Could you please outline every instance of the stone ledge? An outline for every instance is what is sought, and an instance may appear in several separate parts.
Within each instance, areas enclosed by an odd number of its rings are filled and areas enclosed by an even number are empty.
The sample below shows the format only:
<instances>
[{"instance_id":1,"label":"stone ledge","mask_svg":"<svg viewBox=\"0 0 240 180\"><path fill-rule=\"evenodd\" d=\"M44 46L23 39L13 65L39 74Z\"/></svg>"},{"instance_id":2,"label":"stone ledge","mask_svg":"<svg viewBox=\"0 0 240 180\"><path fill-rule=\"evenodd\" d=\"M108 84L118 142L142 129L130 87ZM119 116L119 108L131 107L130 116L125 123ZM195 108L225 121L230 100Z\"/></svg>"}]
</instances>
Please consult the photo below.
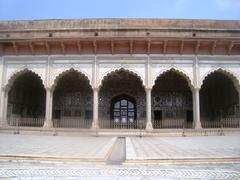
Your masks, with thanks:
<instances>
[{"instance_id":1,"label":"stone ledge","mask_svg":"<svg viewBox=\"0 0 240 180\"><path fill-rule=\"evenodd\" d=\"M70 29L68 30L81 29L98 29L96 30L105 29L156 29L154 28L161 29L190 29L188 30L197 29L201 29L206 30L217 29L221 30L225 29L234 30L240 30L240 21L236 20L196 20L190 19L186 20L168 19L87 19L65 20L41 20L19 21L0 21L0 30L7 30L11 31L18 30L62 30Z\"/></svg>"}]
</instances>

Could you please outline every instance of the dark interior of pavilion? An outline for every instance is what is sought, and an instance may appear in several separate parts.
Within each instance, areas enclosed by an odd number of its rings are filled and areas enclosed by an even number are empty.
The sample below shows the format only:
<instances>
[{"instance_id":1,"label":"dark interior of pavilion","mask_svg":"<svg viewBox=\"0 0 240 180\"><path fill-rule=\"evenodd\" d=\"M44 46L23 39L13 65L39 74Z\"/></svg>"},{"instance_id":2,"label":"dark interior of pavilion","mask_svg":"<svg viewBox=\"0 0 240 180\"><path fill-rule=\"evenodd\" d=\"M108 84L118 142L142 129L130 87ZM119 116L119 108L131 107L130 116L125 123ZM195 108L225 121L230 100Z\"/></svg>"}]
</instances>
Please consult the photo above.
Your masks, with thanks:
<instances>
[{"instance_id":1,"label":"dark interior of pavilion","mask_svg":"<svg viewBox=\"0 0 240 180\"><path fill-rule=\"evenodd\" d=\"M54 90L53 99L53 123L54 127L67 127L86 128L90 128L92 123L93 104L92 93L92 89L86 76L74 70L70 70L70 71L65 73L58 79L57 84Z\"/></svg>"},{"instance_id":2,"label":"dark interior of pavilion","mask_svg":"<svg viewBox=\"0 0 240 180\"><path fill-rule=\"evenodd\" d=\"M42 81L39 76L38 76L34 73L30 71L26 71L21 74L17 76L12 85L10 88L8 96L8 106L7 111L8 123L12 125L16 125L16 123L18 123L18 125L35 126L42 126L44 122L45 112L45 100L46 102L45 94L45 90ZM16 120L20 120L18 121L16 122Z\"/></svg>"},{"instance_id":3,"label":"dark interior of pavilion","mask_svg":"<svg viewBox=\"0 0 240 180\"><path fill-rule=\"evenodd\" d=\"M121 128L134 129L145 128L146 120L146 93L141 78L135 74L125 69L121 69L108 74L103 80L99 92L99 122L100 128ZM153 128L194 128L193 117L193 106L192 93L187 78L179 72L174 70L169 70L159 76L156 80L152 90L151 107ZM58 77L55 83L53 94L53 127L74 128L90 128L92 123L93 113L93 92L87 77L78 71L71 69ZM220 71L216 71L207 76L203 82L200 91L200 111L201 123L203 128L239 127L239 119L240 115L239 106L239 96L232 78ZM7 116L9 125L30 126L43 126L45 115L46 93L41 78L36 74L27 70L15 76L11 81L8 97Z\"/></svg>"},{"instance_id":4,"label":"dark interior of pavilion","mask_svg":"<svg viewBox=\"0 0 240 180\"><path fill-rule=\"evenodd\" d=\"M166 72L159 76L156 80L152 90L152 102L153 124L153 128L191 128L193 120L192 99L192 93L187 81L186 78L181 75L173 70L171 70Z\"/></svg>"},{"instance_id":5,"label":"dark interior of pavilion","mask_svg":"<svg viewBox=\"0 0 240 180\"><path fill-rule=\"evenodd\" d=\"M230 118L235 118L240 115L239 114L239 100L238 93L236 89L232 80L228 76L221 72L214 72L206 77L200 90L200 102L201 118L202 126L205 127L220 127L225 125L228 121L230 122ZM229 126L234 126L234 122L231 122L232 124Z\"/></svg>"}]
</instances>

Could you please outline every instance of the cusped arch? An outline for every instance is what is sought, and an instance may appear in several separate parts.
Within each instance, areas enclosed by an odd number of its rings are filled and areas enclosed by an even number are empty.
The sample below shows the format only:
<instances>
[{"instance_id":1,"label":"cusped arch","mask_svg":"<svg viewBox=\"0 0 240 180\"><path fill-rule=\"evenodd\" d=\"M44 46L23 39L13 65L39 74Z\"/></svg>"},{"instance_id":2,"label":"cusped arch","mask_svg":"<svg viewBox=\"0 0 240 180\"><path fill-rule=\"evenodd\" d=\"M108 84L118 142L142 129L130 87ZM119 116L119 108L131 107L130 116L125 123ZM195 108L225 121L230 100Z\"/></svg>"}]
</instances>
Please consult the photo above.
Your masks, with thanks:
<instances>
[{"instance_id":1,"label":"cusped arch","mask_svg":"<svg viewBox=\"0 0 240 180\"><path fill-rule=\"evenodd\" d=\"M123 92L125 93L121 92L117 92L119 93L114 94L112 98L109 99L109 103L111 104L111 102L114 98L119 97L125 96L126 97L132 97L132 100L133 98L136 102L136 100L133 96L133 95L128 92Z\"/></svg>"},{"instance_id":2,"label":"cusped arch","mask_svg":"<svg viewBox=\"0 0 240 180\"><path fill-rule=\"evenodd\" d=\"M136 99L131 95L127 93L120 93L114 96L114 97L110 99L110 103L115 102L121 99L125 99L123 98L128 99L135 104L136 104Z\"/></svg>"},{"instance_id":3,"label":"cusped arch","mask_svg":"<svg viewBox=\"0 0 240 180\"><path fill-rule=\"evenodd\" d=\"M106 81L108 77L109 77L113 74L117 73L121 71L124 71L138 78L141 83L144 88L145 84L143 78L137 73L139 72L135 72L135 71L124 68L116 68L118 69L111 70L105 73L100 80L100 82L99 87L100 87L102 86L104 81Z\"/></svg>"},{"instance_id":4,"label":"cusped arch","mask_svg":"<svg viewBox=\"0 0 240 180\"><path fill-rule=\"evenodd\" d=\"M88 76L84 73L80 71L73 68L69 68L71 69L68 69L62 72L57 75L56 76L54 80L52 85L51 86L52 89L55 89L59 80L67 74L71 72L76 72L82 76L87 80L89 85L91 86L91 83Z\"/></svg>"},{"instance_id":5,"label":"cusped arch","mask_svg":"<svg viewBox=\"0 0 240 180\"><path fill-rule=\"evenodd\" d=\"M161 71L156 75L154 76L152 84L153 84L153 86L155 85L158 78L164 74L171 71L175 72L181 76L184 77L187 82L189 87L190 87L191 91L194 87L194 85L191 79L187 73L182 70L179 69L174 67L170 67L172 68L168 68Z\"/></svg>"},{"instance_id":6,"label":"cusped arch","mask_svg":"<svg viewBox=\"0 0 240 180\"><path fill-rule=\"evenodd\" d=\"M216 72L219 72L227 76L233 83L236 89L239 90L240 88L240 83L238 77L237 79L237 75L236 75L231 71L226 69L220 68L215 68L217 69L212 69L206 73L204 75L201 79L200 82L200 87L202 87L203 83L206 79L207 77Z\"/></svg>"},{"instance_id":7,"label":"cusped arch","mask_svg":"<svg viewBox=\"0 0 240 180\"><path fill-rule=\"evenodd\" d=\"M43 85L44 89L45 87L45 83L44 85L42 77L38 74L38 73L27 68L23 68L25 69L18 70L13 73L12 72L12 76L11 74L10 77L7 81L6 85L5 86L6 89L10 89L13 85L16 79L22 75L28 72L30 72L37 76L40 80L42 85Z\"/></svg>"}]
</instances>

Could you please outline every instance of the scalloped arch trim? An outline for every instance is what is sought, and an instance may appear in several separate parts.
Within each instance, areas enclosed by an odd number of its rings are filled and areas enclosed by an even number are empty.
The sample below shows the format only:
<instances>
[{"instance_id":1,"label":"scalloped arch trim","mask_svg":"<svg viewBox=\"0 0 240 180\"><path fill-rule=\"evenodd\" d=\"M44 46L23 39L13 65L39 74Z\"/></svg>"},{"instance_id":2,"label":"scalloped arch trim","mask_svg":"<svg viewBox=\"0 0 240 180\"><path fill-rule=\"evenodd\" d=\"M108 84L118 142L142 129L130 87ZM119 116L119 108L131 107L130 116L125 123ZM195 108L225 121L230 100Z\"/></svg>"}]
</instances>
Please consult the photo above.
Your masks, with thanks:
<instances>
[{"instance_id":1,"label":"scalloped arch trim","mask_svg":"<svg viewBox=\"0 0 240 180\"><path fill-rule=\"evenodd\" d=\"M177 69L179 68L172 67L170 68L164 69L164 70L160 72L154 77L152 82L154 87L154 85L155 85L158 78L164 74L171 71L174 72L175 72L181 76L185 78L185 79L188 83L188 85L190 88L190 89L194 88L193 82L192 81L186 73L181 70Z\"/></svg>"},{"instance_id":2,"label":"scalloped arch trim","mask_svg":"<svg viewBox=\"0 0 240 180\"><path fill-rule=\"evenodd\" d=\"M16 79L22 75L28 72L30 72L37 76L41 81L41 83L45 89L45 86L43 82L43 80L39 74L34 71L31 70L27 68L23 68L25 69L19 70L13 73L7 81L7 84L4 86L8 89L10 89L13 85Z\"/></svg>"},{"instance_id":3,"label":"scalloped arch trim","mask_svg":"<svg viewBox=\"0 0 240 180\"><path fill-rule=\"evenodd\" d=\"M75 72L79 74L85 78L88 82L91 87L90 81L87 75L86 75L82 72L73 68L71 68L69 69L64 71L60 73L56 76L52 85L51 84L51 88L53 88L54 89L57 85L58 81L67 74L71 72Z\"/></svg>"},{"instance_id":4,"label":"scalloped arch trim","mask_svg":"<svg viewBox=\"0 0 240 180\"><path fill-rule=\"evenodd\" d=\"M215 68L217 69L213 69L206 73L202 78L200 82L200 86L201 88L203 84L207 77L208 77L212 74L218 72L219 72L225 75L233 82L236 89L238 90L240 87L240 83L236 75L232 72L226 69L220 68Z\"/></svg>"},{"instance_id":5,"label":"scalloped arch trim","mask_svg":"<svg viewBox=\"0 0 240 180\"><path fill-rule=\"evenodd\" d=\"M143 78L142 80L141 76L137 75L139 74L131 70L124 68L117 68L119 69L112 70L105 74L101 80L100 81L99 87L100 87L104 84L102 83L107 80L109 76L110 76L115 73L117 73L121 71L127 72L128 73L138 78L141 83L144 88Z\"/></svg>"}]
</instances>

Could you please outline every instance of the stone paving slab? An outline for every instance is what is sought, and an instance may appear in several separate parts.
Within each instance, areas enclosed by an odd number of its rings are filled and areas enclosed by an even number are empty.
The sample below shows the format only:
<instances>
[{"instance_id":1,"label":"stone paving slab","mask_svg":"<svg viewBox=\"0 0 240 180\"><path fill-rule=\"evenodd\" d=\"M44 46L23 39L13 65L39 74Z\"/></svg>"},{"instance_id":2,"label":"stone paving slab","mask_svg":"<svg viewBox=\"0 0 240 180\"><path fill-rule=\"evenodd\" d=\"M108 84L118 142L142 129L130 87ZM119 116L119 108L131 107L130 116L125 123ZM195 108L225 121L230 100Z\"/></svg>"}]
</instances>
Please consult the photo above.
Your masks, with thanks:
<instances>
[{"instance_id":1,"label":"stone paving slab","mask_svg":"<svg viewBox=\"0 0 240 180\"><path fill-rule=\"evenodd\" d=\"M56 158L67 158L76 159L90 160L98 161L96 160L105 161L115 142L117 138L109 137L76 137L54 136L48 136L26 135L22 135L0 134L0 156L5 157L3 156L24 157L33 157Z\"/></svg>"},{"instance_id":2,"label":"stone paving slab","mask_svg":"<svg viewBox=\"0 0 240 180\"><path fill-rule=\"evenodd\" d=\"M126 160L160 160L173 159L171 160L180 159L203 159L226 158L240 158L240 136L202 136L198 137L141 137L143 138L137 137L131 137L126 138Z\"/></svg>"}]
</instances>

